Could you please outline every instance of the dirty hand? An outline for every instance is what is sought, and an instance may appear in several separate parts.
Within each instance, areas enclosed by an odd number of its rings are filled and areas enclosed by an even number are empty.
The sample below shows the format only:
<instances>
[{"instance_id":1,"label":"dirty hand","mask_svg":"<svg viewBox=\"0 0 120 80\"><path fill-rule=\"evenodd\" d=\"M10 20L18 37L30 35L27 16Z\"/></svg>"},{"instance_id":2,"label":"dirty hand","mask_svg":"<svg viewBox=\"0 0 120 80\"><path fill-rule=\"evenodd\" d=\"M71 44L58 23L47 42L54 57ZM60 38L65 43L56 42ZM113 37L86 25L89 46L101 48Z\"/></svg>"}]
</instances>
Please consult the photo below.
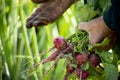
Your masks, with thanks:
<instances>
[{"instance_id":1,"label":"dirty hand","mask_svg":"<svg viewBox=\"0 0 120 80\"><path fill-rule=\"evenodd\" d=\"M108 37L110 39L110 44L109 44L111 48L112 44L111 43L114 43L116 41L116 37L115 32L108 28L103 19L103 17L99 17L97 18L92 20L88 22L81 22L78 26L79 30L86 30L84 31L88 32L89 36L89 40L90 44L94 44L99 43L104 40L105 37Z\"/></svg>"},{"instance_id":2,"label":"dirty hand","mask_svg":"<svg viewBox=\"0 0 120 80\"><path fill-rule=\"evenodd\" d=\"M53 22L61 16L71 5L77 1L79 0L31 0L35 3L40 4L40 8L39 6L32 15L28 18L27 17L26 26L28 28L30 28L34 26L35 27L43 26Z\"/></svg>"}]
</instances>

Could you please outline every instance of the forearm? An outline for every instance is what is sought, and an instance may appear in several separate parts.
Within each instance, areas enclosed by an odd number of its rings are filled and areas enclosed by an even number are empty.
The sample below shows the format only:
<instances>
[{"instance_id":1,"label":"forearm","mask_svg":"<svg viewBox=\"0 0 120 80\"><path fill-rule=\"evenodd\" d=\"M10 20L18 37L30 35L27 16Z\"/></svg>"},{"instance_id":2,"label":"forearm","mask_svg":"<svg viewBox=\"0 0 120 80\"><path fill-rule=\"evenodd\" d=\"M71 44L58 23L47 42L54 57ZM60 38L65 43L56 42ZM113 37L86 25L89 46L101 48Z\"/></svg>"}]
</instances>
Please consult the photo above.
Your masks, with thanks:
<instances>
[{"instance_id":1,"label":"forearm","mask_svg":"<svg viewBox=\"0 0 120 80\"><path fill-rule=\"evenodd\" d=\"M120 35L120 1L118 0L111 0L111 2L112 4L107 12L105 12L103 17L106 24L109 28L116 32Z\"/></svg>"}]
</instances>

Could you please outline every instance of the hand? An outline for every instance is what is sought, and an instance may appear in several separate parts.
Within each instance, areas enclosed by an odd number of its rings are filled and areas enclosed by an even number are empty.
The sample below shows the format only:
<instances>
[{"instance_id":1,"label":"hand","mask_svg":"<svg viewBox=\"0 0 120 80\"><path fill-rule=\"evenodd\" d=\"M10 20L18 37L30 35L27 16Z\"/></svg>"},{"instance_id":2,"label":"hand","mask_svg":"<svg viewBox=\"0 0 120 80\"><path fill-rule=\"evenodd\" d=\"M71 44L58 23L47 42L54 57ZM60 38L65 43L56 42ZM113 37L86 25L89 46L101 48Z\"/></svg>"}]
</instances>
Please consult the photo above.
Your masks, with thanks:
<instances>
[{"instance_id":1,"label":"hand","mask_svg":"<svg viewBox=\"0 0 120 80\"><path fill-rule=\"evenodd\" d=\"M110 41L110 44L106 47L112 47L112 46L116 40L116 34L115 36L116 33L107 27L103 19L103 17L99 17L97 18L92 20L88 22L81 22L78 27L80 31L81 30L86 30L84 31L88 32L89 36L89 40L90 44L94 44L99 43L103 41L105 37L109 37Z\"/></svg>"},{"instance_id":2,"label":"hand","mask_svg":"<svg viewBox=\"0 0 120 80\"><path fill-rule=\"evenodd\" d=\"M34 27L43 26L53 22L65 12L71 5L77 1L78 0L47 0L45 3L45 0L32 0L33 2L38 3L43 2L39 8L37 8L37 9L27 20L26 27L29 28L33 27L34 25Z\"/></svg>"}]
</instances>

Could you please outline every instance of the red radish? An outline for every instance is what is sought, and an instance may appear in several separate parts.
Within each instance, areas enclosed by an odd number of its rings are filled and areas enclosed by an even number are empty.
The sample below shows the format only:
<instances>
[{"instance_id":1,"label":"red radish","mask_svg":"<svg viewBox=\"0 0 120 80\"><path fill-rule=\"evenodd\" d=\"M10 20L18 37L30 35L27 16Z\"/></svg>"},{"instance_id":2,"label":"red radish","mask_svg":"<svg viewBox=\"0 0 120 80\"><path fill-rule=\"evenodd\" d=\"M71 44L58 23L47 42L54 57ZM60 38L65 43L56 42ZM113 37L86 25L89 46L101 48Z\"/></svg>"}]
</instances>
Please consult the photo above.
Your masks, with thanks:
<instances>
[{"instance_id":1,"label":"red radish","mask_svg":"<svg viewBox=\"0 0 120 80\"><path fill-rule=\"evenodd\" d=\"M84 70L82 72L82 78L83 80L87 78L89 74L88 75L88 71Z\"/></svg>"},{"instance_id":2,"label":"red radish","mask_svg":"<svg viewBox=\"0 0 120 80\"><path fill-rule=\"evenodd\" d=\"M78 65L79 65L83 64L81 58L82 60L82 55L80 54L76 54L75 56L75 60Z\"/></svg>"},{"instance_id":3,"label":"red radish","mask_svg":"<svg viewBox=\"0 0 120 80\"><path fill-rule=\"evenodd\" d=\"M100 61L100 57L96 54L91 54L90 57L90 66L95 67L98 65L99 65Z\"/></svg>"},{"instance_id":4,"label":"red radish","mask_svg":"<svg viewBox=\"0 0 120 80\"><path fill-rule=\"evenodd\" d=\"M85 63L88 59L89 55L88 55L87 51L83 51L82 54L82 60L81 58L82 63Z\"/></svg>"},{"instance_id":5,"label":"red radish","mask_svg":"<svg viewBox=\"0 0 120 80\"><path fill-rule=\"evenodd\" d=\"M58 56L60 52L59 50L55 50L57 51L53 51L55 52L53 53L47 58L41 61L41 63L45 63L56 59L57 55Z\"/></svg>"},{"instance_id":6,"label":"red radish","mask_svg":"<svg viewBox=\"0 0 120 80\"><path fill-rule=\"evenodd\" d=\"M78 52L75 56L75 60L78 65L81 65L85 63L88 59L88 54L85 52L81 54L79 53L78 55Z\"/></svg>"},{"instance_id":7,"label":"red radish","mask_svg":"<svg viewBox=\"0 0 120 80\"><path fill-rule=\"evenodd\" d=\"M73 52L73 46L71 45L69 45L66 49L62 50L58 50L58 49L52 53L49 57L41 61L41 63L45 63L50 61L55 60L60 53L61 52L64 54L68 52ZM54 47L53 46L53 48L54 48ZM52 48L51 47L51 49L52 49Z\"/></svg>"},{"instance_id":8,"label":"red radish","mask_svg":"<svg viewBox=\"0 0 120 80\"><path fill-rule=\"evenodd\" d=\"M63 53L73 53L74 51L74 46L71 44L69 44L67 48L63 50Z\"/></svg>"},{"instance_id":9,"label":"red radish","mask_svg":"<svg viewBox=\"0 0 120 80\"><path fill-rule=\"evenodd\" d=\"M86 79L88 76L89 75L87 70L82 70L80 68L76 68L75 70L75 74L79 79L80 77L80 72L82 71L81 76L82 80Z\"/></svg>"},{"instance_id":10,"label":"red radish","mask_svg":"<svg viewBox=\"0 0 120 80\"><path fill-rule=\"evenodd\" d=\"M70 73L71 74L74 70L74 68L72 66L68 65L66 67L66 73L64 77L64 80L68 80L67 79Z\"/></svg>"},{"instance_id":11,"label":"red radish","mask_svg":"<svg viewBox=\"0 0 120 80\"><path fill-rule=\"evenodd\" d=\"M64 50L67 46L67 41L62 37L58 37L54 39L54 44L56 49L60 50Z\"/></svg>"},{"instance_id":12,"label":"red radish","mask_svg":"<svg viewBox=\"0 0 120 80\"><path fill-rule=\"evenodd\" d=\"M74 46L71 44L68 45L69 50L68 51L72 53L74 52Z\"/></svg>"},{"instance_id":13,"label":"red radish","mask_svg":"<svg viewBox=\"0 0 120 80\"><path fill-rule=\"evenodd\" d=\"M74 69L72 66L68 65L66 67L66 71L67 73L71 73L75 70Z\"/></svg>"}]
</instances>

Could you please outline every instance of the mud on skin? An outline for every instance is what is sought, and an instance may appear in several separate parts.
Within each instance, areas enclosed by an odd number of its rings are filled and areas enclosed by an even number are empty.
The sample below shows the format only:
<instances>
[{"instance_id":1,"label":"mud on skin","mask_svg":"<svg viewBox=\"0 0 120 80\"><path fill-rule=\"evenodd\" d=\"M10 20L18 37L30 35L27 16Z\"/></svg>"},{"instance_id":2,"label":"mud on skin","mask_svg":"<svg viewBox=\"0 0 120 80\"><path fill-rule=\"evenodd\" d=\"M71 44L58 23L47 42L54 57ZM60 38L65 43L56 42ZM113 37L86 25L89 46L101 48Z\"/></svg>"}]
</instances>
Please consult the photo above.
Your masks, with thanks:
<instances>
[{"instance_id":1,"label":"mud on skin","mask_svg":"<svg viewBox=\"0 0 120 80\"><path fill-rule=\"evenodd\" d=\"M41 3L40 6L41 7L37 8L35 12L27 19L26 26L28 28L30 28L34 26L34 27L43 26L53 22L63 14L71 5L77 1L78 0L47 0L45 3L45 0L39 0L39 2L35 2L36 1L38 0L32 0L33 2L37 3ZM44 2L42 3L40 2Z\"/></svg>"}]
</instances>

